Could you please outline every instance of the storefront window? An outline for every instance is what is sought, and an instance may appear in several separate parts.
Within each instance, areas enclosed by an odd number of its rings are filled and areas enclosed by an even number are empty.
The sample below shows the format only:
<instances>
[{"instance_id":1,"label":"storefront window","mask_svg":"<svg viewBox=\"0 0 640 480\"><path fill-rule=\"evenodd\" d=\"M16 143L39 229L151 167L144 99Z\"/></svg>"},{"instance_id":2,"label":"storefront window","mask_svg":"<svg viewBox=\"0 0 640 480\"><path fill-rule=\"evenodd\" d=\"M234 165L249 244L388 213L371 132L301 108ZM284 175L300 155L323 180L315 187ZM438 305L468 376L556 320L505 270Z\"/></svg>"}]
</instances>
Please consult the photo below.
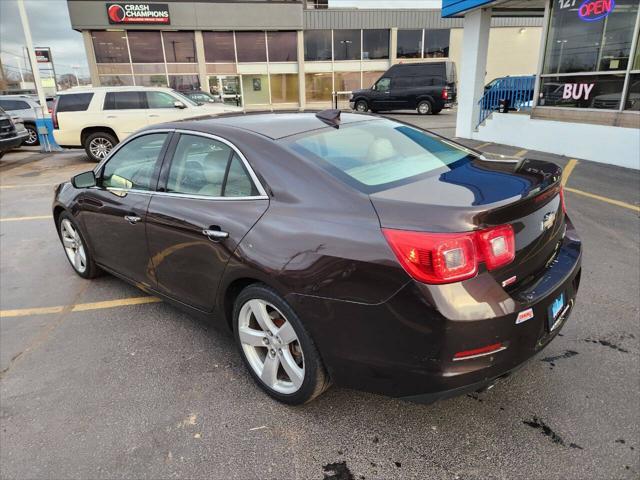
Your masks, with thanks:
<instances>
[{"instance_id":1,"label":"storefront window","mask_svg":"<svg viewBox=\"0 0 640 480\"><path fill-rule=\"evenodd\" d=\"M131 58L133 63L164 63L164 58L162 50L161 36L159 31L128 31L129 48L131 53Z\"/></svg>"},{"instance_id":2,"label":"storefront window","mask_svg":"<svg viewBox=\"0 0 640 480\"><path fill-rule=\"evenodd\" d=\"M606 2L606 5L598 3L598 8L605 8L604 14L589 14L597 9L588 9L589 5L603 0L554 0L551 9L551 17L547 42L543 74L603 71L619 71L627 68L638 6L638 0L621 0ZM611 8L607 16L606 8Z\"/></svg>"},{"instance_id":3,"label":"storefront window","mask_svg":"<svg viewBox=\"0 0 640 480\"><path fill-rule=\"evenodd\" d=\"M332 92L333 88L332 81L333 73L312 73L308 74L305 74L305 82L306 102L318 102L323 101L330 102L332 98Z\"/></svg>"},{"instance_id":4,"label":"storefront window","mask_svg":"<svg viewBox=\"0 0 640 480\"><path fill-rule=\"evenodd\" d=\"M242 75L242 89L244 97L244 101L245 105L269 105L269 92L268 79L267 75L255 74L257 75Z\"/></svg>"},{"instance_id":5,"label":"storefront window","mask_svg":"<svg viewBox=\"0 0 640 480\"><path fill-rule=\"evenodd\" d=\"M200 83L198 75L169 75L169 86L176 90L183 91L187 91L200 90Z\"/></svg>"},{"instance_id":6,"label":"storefront window","mask_svg":"<svg viewBox=\"0 0 640 480\"><path fill-rule=\"evenodd\" d=\"M299 103L298 74L273 74L270 76L271 88L271 99L272 103Z\"/></svg>"},{"instance_id":7,"label":"storefront window","mask_svg":"<svg viewBox=\"0 0 640 480\"><path fill-rule=\"evenodd\" d=\"M163 32L162 34L164 45L166 60L169 63L194 63L197 61L196 57L194 36L194 32Z\"/></svg>"},{"instance_id":8,"label":"storefront window","mask_svg":"<svg viewBox=\"0 0 640 480\"><path fill-rule=\"evenodd\" d=\"M336 91L351 91L361 88L361 76L360 72L335 72L334 86Z\"/></svg>"},{"instance_id":9,"label":"storefront window","mask_svg":"<svg viewBox=\"0 0 640 480\"><path fill-rule=\"evenodd\" d=\"M130 61L127 46L127 40L125 31L115 31L111 32L105 31L92 31L91 35L97 63L129 63Z\"/></svg>"},{"instance_id":10,"label":"storefront window","mask_svg":"<svg viewBox=\"0 0 640 480\"><path fill-rule=\"evenodd\" d=\"M425 30L425 41L424 58L441 58L449 56L449 47L450 31L447 29L436 29L432 30Z\"/></svg>"},{"instance_id":11,"label":"storefront window","mask_svg":"<svg viewBox=\"0 0 640 480\"><path fill-rule=\"evenodd\" d=\"M304 39L305 61L330 61L332 58L331 30L309 30L304 32Z\"/></svg>"},{"instance_id":12,"label":"storefront window","mask_svg":"<svg viewBox=\"0 0 640 480\"><path fill-rule=\"evenodd\" d=\"M627 98L625 104L625 109L630 110L636 111L640 111L640 74L631 74L629 81L629 88Z\"/></svg>"},{"instance_id":13,"label":"storefront window","mask_svg":"<svg viewBox=\"0 0 640 480\"><path fill-rule=\"evenodd\" d=\"M236 32L236 43L238 62L267 62L266 49L265 32Z\"/></svg>"},{"instance_id":14,"label":"storefront window","mask_svg":"<svg viewBox=\"0 0 640 480\"><path fill-rule=\"evenodd\" d=\"M333 30L334 60L361 60L361 30Z\"/></svg>"},{"instance_id":15,"label":"storefront window","mask_svg":"<svg viewBox=\"0 0 640 480\"><path fill-rule=\"evenodd\" d=\"M297 32L268 32L267 37L269 57L269 62L293 62L297 61Z\"/></svg>"},{"instance_id":16,"label":"storefront window","mask_svg":"<svg viewBox=\"0 0 640 480\"><path fill-rule=\"evenodd\" d=\"M108 76L99 76L100 86L133 86L133 76L129 75L110 75Z\"/></svg>"},{"instance_id":17,"label":"storefront window","mask_svg":"<svg viewBox=\"0 0 640 480\"><path fill-rule=\"evenodd\" d=\"M148 86L155 87L167 87L167 79L166 75L135 75L135 81L136 85Z\"/></svg>"},{"instance_id":18,"label":"storefront window","mask_svg":"<svg viewBox=\"0 0 640 480\"><path fill-rule=\"evenodd\" d=\"M235 53L233 32L203 32L203 39L206 63L235 63Z\"/></svg>"},{"instance_id":19,"label":"storefront window","mask_svg":"<svg viewBox=\"0 0 640 480\"><path fill-rule=\"evenodd\" d=\"M606 75L543 77L540 89L540 96L539 105L544 106L603 109L619 109L625 75L621 74Z\"/></svg>"},{"instance_id":20,"label":"storefront window","mask_svg":"<svg viewBox=\"0 0 640 480\"><path fill-rule=\"evenodd\" d=\"M363 60L385 59L389 59L389 30L363 30L363 49L362 56Z\"/></svg>"},{"instance_id":21,"label":"storefront window","mask_svg":"<svg viewBox=\"0 0 640 480\"><path fill-rule=\"evenodd\" d=\"M398 30L397 35L397 58L422 58L422 40L423 30Z\"/></svg>"}]
</instances>

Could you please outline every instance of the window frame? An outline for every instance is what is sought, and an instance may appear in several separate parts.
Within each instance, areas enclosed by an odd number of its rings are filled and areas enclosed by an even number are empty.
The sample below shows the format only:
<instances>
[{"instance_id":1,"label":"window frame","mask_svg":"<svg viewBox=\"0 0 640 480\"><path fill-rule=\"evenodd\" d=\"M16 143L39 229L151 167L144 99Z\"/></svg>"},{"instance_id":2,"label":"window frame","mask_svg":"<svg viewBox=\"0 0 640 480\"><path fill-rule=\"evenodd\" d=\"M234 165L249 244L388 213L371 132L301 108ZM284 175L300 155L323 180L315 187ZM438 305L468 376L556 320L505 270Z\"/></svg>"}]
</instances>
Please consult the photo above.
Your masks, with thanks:
<instances>
[{"instance_id":1,"label":"window frame","mask_svg":"<svg viewBox=\"0 0 640 480\"><path fill-rule=\"evenodd\" d=\"M235 200L239 201L250 200L268 200L268 196L262 184L244 155L236 145L226 139L214 134L182 129L176 129L173 136L170 147L166 153L161 169L155 194L168 197L195 199L196 200L216 200L231 201ZM165 191L167 184L170 168L173 162L177 145L181 135L199 136L225 144L237 155L241 162L242 166L257 190L258 194L249 196L216 196L178 193ZM225 185L222 185L221 194L225 189ZM232 154L229 161L230 163L235 155Z\"/></svg>"}]
</instances>

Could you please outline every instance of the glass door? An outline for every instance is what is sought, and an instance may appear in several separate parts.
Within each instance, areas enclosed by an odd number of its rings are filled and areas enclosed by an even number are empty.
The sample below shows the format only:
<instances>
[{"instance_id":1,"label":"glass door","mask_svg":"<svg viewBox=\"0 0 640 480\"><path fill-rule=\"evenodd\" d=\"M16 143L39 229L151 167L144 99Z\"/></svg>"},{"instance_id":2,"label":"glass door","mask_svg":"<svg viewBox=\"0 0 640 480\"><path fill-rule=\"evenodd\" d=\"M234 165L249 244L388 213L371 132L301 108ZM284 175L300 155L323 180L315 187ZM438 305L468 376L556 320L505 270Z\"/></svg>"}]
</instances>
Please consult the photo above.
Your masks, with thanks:
<instances>
[{"instance_id":1,"label":"glass door","mask_svg":"<svg viewBox=\"0 0 640 480\"><path fill-rule=\"evenodd\" d=\"M222 76L209 76L209 89L211 94L218 98L224 103L230 105L239 106L243 106L242 96L241 77L236 75L226 76Z\"/></svg>"}]
</instances>

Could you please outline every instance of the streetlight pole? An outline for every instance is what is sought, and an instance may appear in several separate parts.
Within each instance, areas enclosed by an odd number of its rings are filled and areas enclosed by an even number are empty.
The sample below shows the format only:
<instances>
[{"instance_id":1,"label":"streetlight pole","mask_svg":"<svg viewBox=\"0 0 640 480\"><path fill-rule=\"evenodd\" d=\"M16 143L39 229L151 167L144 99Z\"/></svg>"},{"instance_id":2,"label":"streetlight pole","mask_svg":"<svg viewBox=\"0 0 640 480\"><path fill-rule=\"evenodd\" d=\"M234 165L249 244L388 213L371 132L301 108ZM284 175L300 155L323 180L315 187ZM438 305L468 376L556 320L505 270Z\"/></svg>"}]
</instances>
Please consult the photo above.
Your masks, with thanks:
<instances>
[{"instance_id":1,"label":"streetlight pole","mask_svg":"<svg viewBox=\"0 0 640 480\"><path fill-rule=\"evenodd\" d=\"M53 127L48 109L44 92L42 85L37 61L36 57L26 10L24 4L24 0L17 0L18 7L25 38L28 54L30 60L35 86L37 92L42 113L42 117L36 120L41 147L41 151L49 152L58 146L53 138L52 131Z\"/></svg>"},{"instance_id":2,"label":"streetlight pole","mask_svg":"<svg viewBox=\"0 0 640 480\"><path fill-rule=\"evenodd\" d=\"M32 39L29 23L24 4L24 0L17 0L18 7L23 28L27 50L32 69L32 73L34 80L36 90L38 95L43 116L48 117L48 110L46 106L46 97L42 85L38 66Z\"/></svg>"}]
</instances>

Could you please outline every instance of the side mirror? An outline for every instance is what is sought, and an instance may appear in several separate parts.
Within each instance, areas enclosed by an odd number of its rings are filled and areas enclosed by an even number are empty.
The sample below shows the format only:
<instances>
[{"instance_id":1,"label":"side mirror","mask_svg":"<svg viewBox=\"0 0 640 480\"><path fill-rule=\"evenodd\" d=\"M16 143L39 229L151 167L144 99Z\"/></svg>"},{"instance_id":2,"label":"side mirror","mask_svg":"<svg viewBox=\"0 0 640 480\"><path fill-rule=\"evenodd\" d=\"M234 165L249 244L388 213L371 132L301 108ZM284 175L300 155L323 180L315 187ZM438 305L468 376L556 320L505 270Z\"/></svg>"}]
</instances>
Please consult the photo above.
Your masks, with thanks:
<instances>
[{"instance_id":1,"label":"side mirror","mask_svg":"<svg viewBox=\"0 0 640 480\"><path fill-rule=\"evenodd\" d=\"M89 188L97 185L97 182L95 174L93 171L87 171L72 177L71 181L72 185L76 188Z\"/></svg>"},{"instance_id":2,"label":"side mirror","mask_svg":"<svg viewBox=\"0 0 640 480\"><path fill-rule=\"evenodd\" d=\"M179 101L175 101L174 103L174 107L179 109L183 109L187 107L186 106L183 102Z\"/></svg>"}]
</instances>

